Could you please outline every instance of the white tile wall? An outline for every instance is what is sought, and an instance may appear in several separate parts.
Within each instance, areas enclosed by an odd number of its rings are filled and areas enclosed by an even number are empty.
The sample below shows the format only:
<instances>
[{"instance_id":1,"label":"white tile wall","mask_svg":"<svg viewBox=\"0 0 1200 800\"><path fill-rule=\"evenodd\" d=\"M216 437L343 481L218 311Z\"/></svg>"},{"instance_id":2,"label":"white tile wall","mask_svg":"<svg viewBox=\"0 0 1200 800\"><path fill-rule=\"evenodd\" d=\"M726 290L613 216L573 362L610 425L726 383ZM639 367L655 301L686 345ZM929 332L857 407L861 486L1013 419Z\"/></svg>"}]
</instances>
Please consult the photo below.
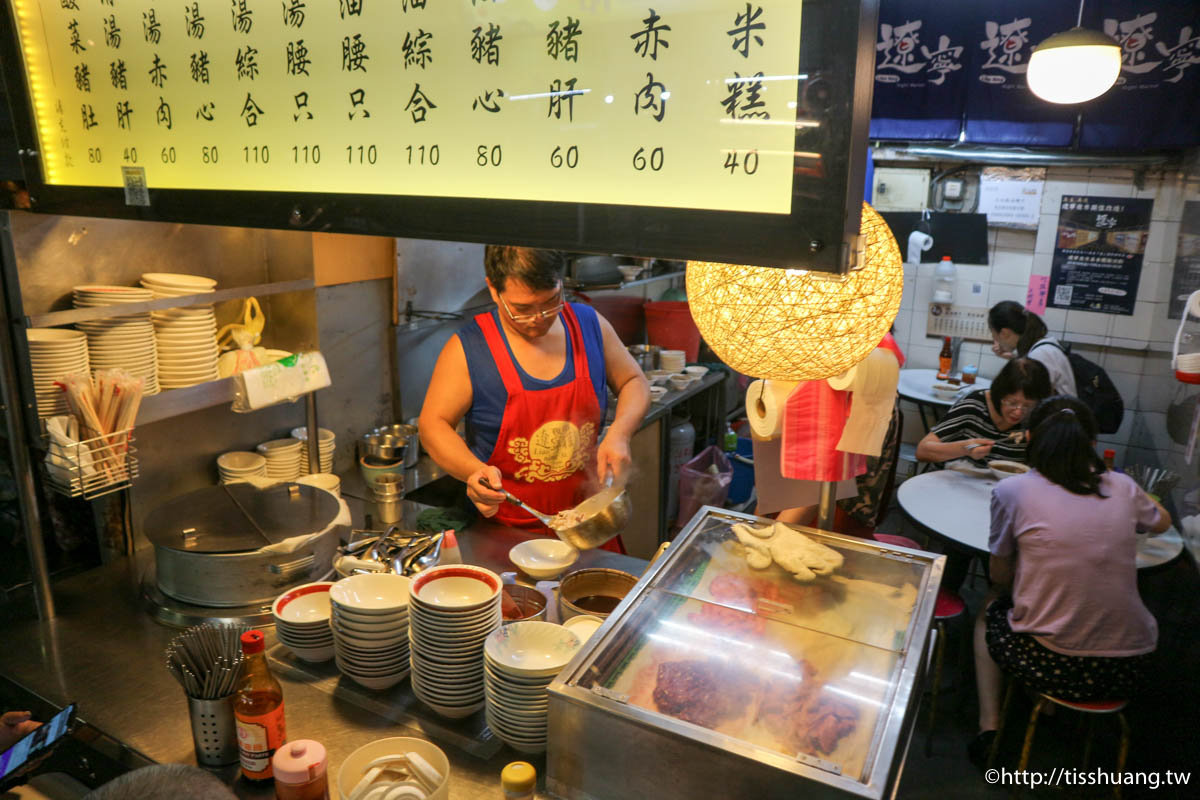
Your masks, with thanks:
<instances>
[{"instance_id":1,"label":"white tile wall","mask_svg":"<svg viewBox=\"0 0 1200 800\"><path fill-rule=\"evenodd\" d=\"M1180 449L1165 436L1165 412L1179 385L1172 377L1169 354L1160 352L1173 338L1177 322L1166 319L1178 226L1185 199L1200 199L1200 180L1185 181L1179 174L1146 173L1142 189L1137 188L1133 170L1116 168L1049 168L1043 196L1041 218L1037 232L989 228L989 265L959 264L956 300L967 305L989 305L1008 299L1024 303L1030 275L1050 275L1061 196L1065 194L1154 198L1152 222L1134 316L1130 317L1048 308L1043 318L1050 330L1077 344L1083 354L1105 367L1121 393L1128 410L1121 431L1101 438L1105 445L1117 450L1117 463L1163 463L1174 455L1159 448ZM906 267L905 293L896 325L896 335L912 367L936 368L940 343L925 336L926 313L933 286L933 264ZM994 376L1005 363L991 353L989 345L965 343L959 364L978 363L982 375ZM905 441L915 441L923 431L912 414L906 414ZM981 283L982 297L970 296L970 289ZM1152 342L1159 352L1147 350Z\"/></svg>"}]
</instances>

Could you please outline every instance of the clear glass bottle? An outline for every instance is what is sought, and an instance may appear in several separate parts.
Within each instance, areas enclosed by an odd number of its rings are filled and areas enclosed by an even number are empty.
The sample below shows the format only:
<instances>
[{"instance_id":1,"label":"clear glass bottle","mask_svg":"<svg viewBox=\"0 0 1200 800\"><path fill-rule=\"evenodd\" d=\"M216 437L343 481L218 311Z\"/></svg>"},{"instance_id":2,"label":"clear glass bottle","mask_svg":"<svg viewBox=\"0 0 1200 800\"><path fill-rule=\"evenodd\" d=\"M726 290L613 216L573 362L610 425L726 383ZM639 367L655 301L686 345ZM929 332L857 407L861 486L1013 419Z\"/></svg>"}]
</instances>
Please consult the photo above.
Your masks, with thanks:
<instances>
[{"instance_id":1,"label":"clear glass bottle","mask_svg":"<svg viewBox=\"0 0 1200 800\"><path fill-rule=\"evenodd\" d=\"M241 643L244 656L242 676L234 706L240 762L244 777L251 780L270 780L273 776L271 760L275 752L286 740L284 700L281 686L270 670L265 657L263 632L251 629L241 635Z\"/></svg>"}]
</instances>

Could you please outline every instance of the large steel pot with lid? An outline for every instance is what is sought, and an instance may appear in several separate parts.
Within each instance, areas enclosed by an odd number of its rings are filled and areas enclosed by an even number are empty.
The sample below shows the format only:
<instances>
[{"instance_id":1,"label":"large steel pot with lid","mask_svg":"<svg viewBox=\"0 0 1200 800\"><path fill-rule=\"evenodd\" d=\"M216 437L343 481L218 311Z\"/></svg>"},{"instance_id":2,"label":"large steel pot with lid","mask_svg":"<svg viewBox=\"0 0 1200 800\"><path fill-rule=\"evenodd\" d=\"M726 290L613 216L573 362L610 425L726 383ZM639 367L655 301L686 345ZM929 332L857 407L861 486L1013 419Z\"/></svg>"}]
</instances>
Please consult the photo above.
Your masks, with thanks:
<instances>
[{"instance_id":1,"label":"large steel pot with lid","mask_svg":"<svg viewBox=\"0 0 1200 800\"><path fill-rule=\"evenodd\" d=\"M340 505L334 495L307 485L283 484L260 490L248 484L234 484L202 489L171 499L151 512L144 525L146 536L155 546L156 580L159 590L170 598L199 606L229 608L269 602L290 587L319 579L329 571L338 542L338 529L329 527L338 514ZM309 535L327 531L292 553L265 552L261 549L296 536Z\"/></svg>"}]
</instances>

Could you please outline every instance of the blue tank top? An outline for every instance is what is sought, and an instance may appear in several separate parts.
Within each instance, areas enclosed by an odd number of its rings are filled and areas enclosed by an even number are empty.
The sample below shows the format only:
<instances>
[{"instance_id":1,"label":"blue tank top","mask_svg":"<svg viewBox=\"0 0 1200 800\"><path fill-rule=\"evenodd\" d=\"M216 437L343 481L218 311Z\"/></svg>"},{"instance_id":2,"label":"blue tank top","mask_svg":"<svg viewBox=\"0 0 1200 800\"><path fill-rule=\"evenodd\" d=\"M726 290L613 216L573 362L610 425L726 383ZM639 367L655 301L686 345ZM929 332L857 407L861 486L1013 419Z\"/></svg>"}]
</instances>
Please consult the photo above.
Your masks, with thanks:
<instances>
[{"instance_id":1,"label":"blue tank top","mask_svg":"<svg viewBox=\"0 0 1200 800\"><path fill-rule=\"evenodd\" d=\"M473 454L485 462L494 450L507 401L507 392L483 333L473 318L457 332L466 358L473 394L472 404L466 415L466 443ZM607 412L606 375L602 335L596 311L586 304L570 303L579 323L585 349L588 355L588 368L602 416ZM541 380L528 375L513 355L496 309L491 314L520 377L524 390L531 391L555 388L569 383L575 376L574 356L568 340L565 366L559 376L550 380Z\"/></svg>"}]
</instances>

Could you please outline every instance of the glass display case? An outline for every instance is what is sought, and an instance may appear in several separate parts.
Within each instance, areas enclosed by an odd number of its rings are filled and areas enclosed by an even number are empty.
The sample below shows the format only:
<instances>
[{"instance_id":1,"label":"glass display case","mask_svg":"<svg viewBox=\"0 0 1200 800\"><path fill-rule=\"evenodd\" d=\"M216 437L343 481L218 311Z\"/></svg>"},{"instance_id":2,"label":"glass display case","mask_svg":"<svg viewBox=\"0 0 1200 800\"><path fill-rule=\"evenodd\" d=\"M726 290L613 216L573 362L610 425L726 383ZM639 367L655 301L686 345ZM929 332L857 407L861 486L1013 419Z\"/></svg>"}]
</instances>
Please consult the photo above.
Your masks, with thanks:
<instances>
[{"instance_id":1,"label":"glass display case","mask_svg":"<svg viewBox=\"0 0 1200 800\"><path fill-rule=\"evenodd\" d=\"M651 784L661 797L737 796L794 797L796 792L883 798L895 783L917 704L911 700L921 674L943 558L708 507L703 508L550 687L548 789L563 797L582 798L641 796Z\"/></svg>"}]
</instances>

